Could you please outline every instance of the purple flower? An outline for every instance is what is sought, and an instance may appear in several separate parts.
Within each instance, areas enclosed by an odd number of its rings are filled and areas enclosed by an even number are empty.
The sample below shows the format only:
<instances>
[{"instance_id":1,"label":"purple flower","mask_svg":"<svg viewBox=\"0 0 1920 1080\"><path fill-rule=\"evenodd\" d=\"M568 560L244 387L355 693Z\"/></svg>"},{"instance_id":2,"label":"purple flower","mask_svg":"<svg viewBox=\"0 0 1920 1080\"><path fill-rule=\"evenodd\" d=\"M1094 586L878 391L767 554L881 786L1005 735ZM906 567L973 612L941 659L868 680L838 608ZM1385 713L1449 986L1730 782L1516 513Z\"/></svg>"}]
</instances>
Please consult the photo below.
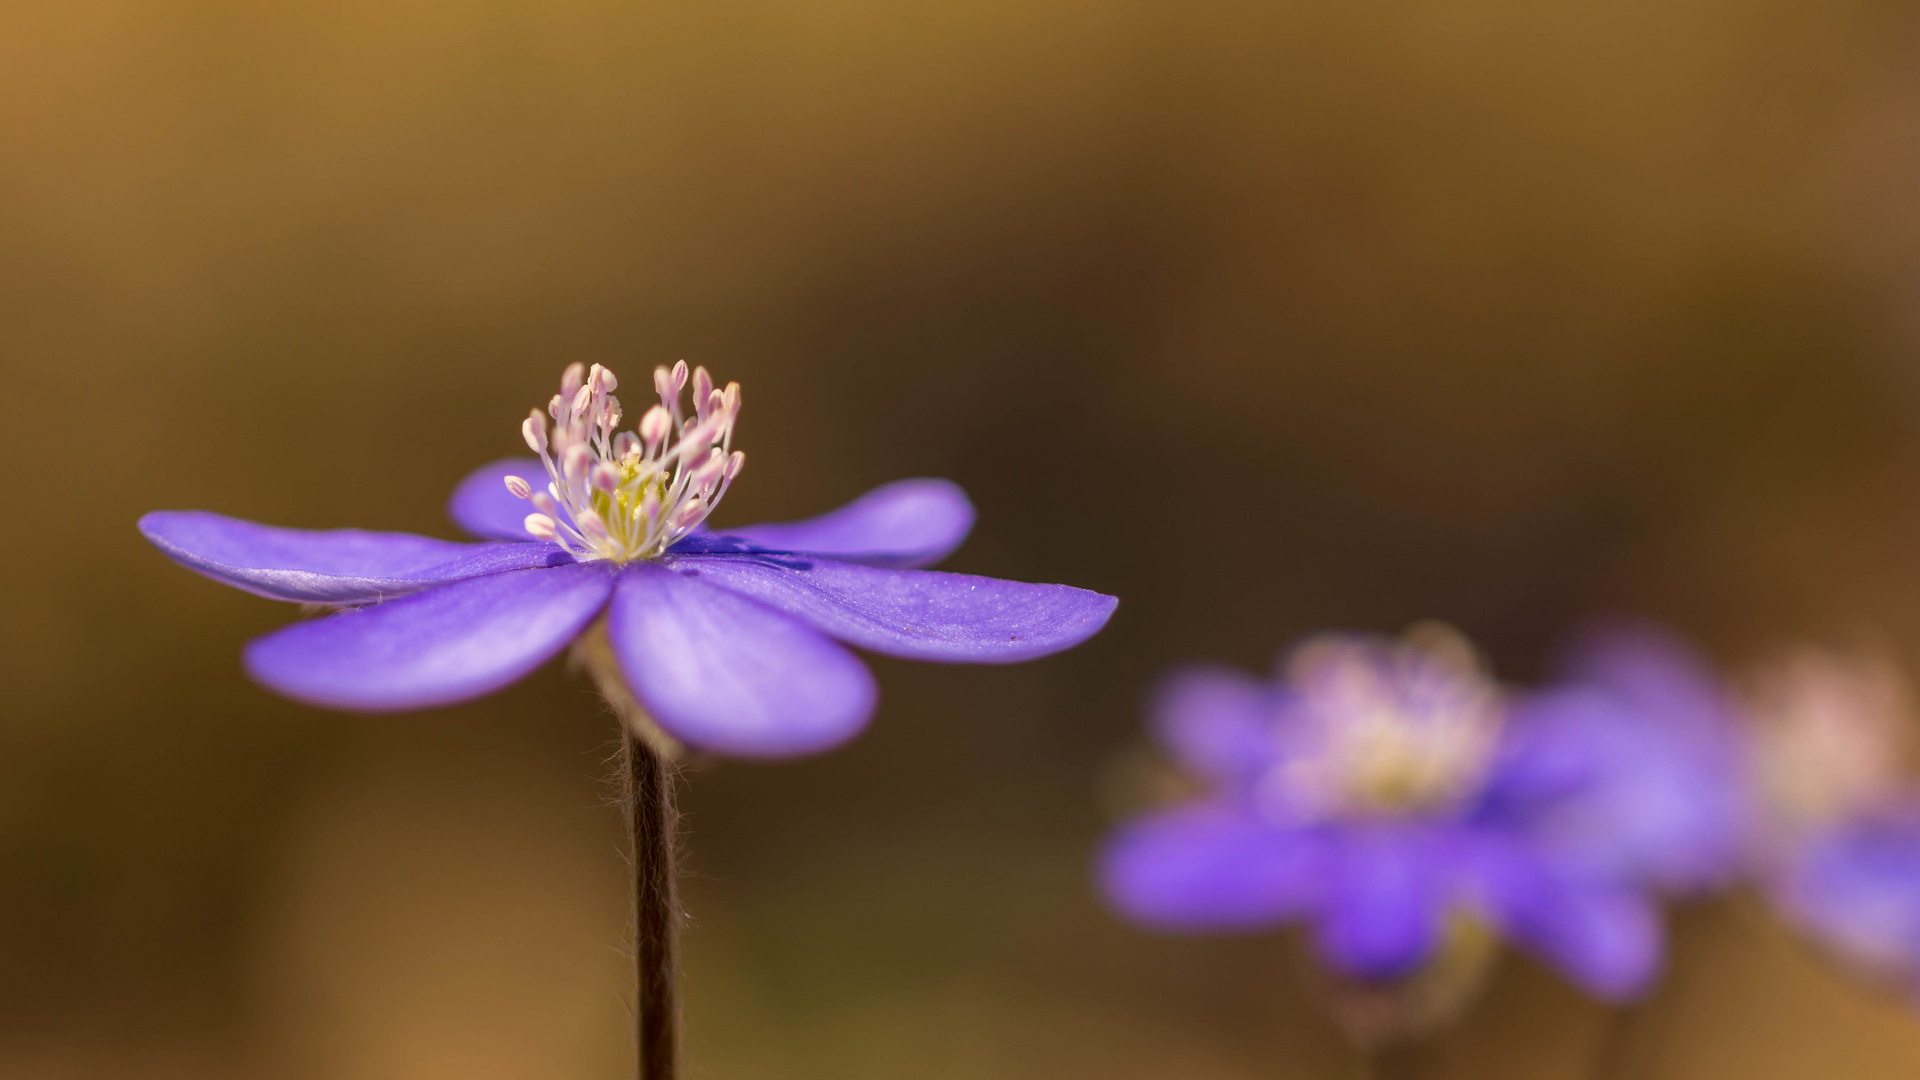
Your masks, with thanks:
<instances>
[{"instance_id":1,"label":"purple flower","mask_svg":"<svg viewBox=\"0 0 1920 1080\"><path fill-rule=\"evenodd\" d=\"M1276 684L1214 667L1188 668L1167 679L1152 703L1152 729L1163 746L1210 787L1197 802L1144 816L1123 827L1105 848L1099 868L1104 893L1121 913L1147 926L1172 931L1252 931L1296 922L1310 925L1318 954L1335 972L1364 981L1393 982L1421 973L1461 923L1491 930L1553 963L1590 993L1612 1001L1644 990L1659 967L1661 939L1654 885L1667 877L1688 882L1723 872L1734 843L1719 835L1720 818L1687 806L1679 787L1707 787L1695 768L1719 762L1710 756L1634 775L1651 754L1666 752L1658 720L1639 719L1629 692L1595 679L1514 701L1483 672L1466 642L1442 628L1417 628L1402 642L1336 635L1311 639L1288 656ZM1650 671L1645 657L1610 673Z\"/></svg>"},{"instance_id":2,"label":"purple flower","mask_svg":"<svg viewBox=\"0 0 1920 1080\"><path fill-rule=\"evenodd\" d=\"M974 511L960 488L941 480L899 480L815 519L712 533L703 524L745 462L730 445L741 402L738 383L717 390L703 368L693 371L691 416L680 407L689 376L683 364L654 372L659 401L625 432L611 371L570 367L546 413L532 412L522 432L539 459L509 459L478 469L457 488L449 509L456 523L485 542L459 543L405 534L282 529L198 511L148 513L141 531L170 558L209 577L269 598L339 607L340 612L270 633L245 648L246 670L263 685L293 698L333 708L380 711L445 705L484 695L529 674L604 616L611 647L635 696L665 732L698 748L742 756L776 756L820 751L856 735L876 707L873 677L844 643L887 655L946 662L1010 663L1048 655L1084 641L1106 624L1118 601L1086 590L921 570L955 550L971 527Z\"/></svg>"},{"instance_id":3,"label":"purple flower","mask_svg":"<svg viewBox=\"0 0 1920 1080\"><path fill-rule=\"evenodd\" d=\"M1804 648L1783 658L1753 678L1748 702L1753 723L1751 774L1758 808L1753 850L1759 877L1779 910L1843 961L1870 976L1920 993L1920 795L1900 771L1904 737L1913 717L1908 686L1895 665L1869 653L1847 656Z\"/></svg>"},{"instance_id":4,"label":"purple flower","mask_svg":"<svg viewBox=\"0 0 1920 1080\"><path fill-rule=\"evenodd\" d=\"M1737 712L1712 669L1678 639L1648 625L1614 624L1591 628L1563 653L1558 682L1517 702L1500 776L1487 793L1488 807L1541 843L1602 873L1628 876L1676 893L1694 894L1730 884L1741 868L1749 830L1743 742Z\"/></svg>"}]
</instances>

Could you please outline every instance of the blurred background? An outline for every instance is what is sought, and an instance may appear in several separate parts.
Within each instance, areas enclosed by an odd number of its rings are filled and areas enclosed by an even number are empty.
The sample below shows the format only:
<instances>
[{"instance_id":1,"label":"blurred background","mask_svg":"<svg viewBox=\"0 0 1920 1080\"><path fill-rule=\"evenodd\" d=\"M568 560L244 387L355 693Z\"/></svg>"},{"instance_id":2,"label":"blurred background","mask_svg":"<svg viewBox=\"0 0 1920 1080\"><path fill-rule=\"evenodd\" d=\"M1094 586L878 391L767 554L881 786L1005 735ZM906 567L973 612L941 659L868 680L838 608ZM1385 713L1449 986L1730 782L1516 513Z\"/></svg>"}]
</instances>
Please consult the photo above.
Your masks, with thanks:
<instances>
[{"instance_id":1,"label":"blurred background","mask_svg":"<svg viewBox=\"0 0 1920 1080\"><path fill-rule=\"evenodd\" d=\"M867 736L827 758L693 772L685 977L691 1078L1353 1077L1358 1063L1302 994L1278 939L1155 939L1105 914L1086 883L1114 775L1140 752L1137 700L1155 669L1206 656L1257 668L1302 632L1447 619L1478 639L1506 678L1536 678L1562 634L1599 611L1665 618L1731 665L1786 639L1872 633L1920 663L1920 8L1894 0L1421 0L782 2L71 0L0 8L0 459L19 482L0 547L0 1076L35 1078L614 1078L628 1074L622 830L602 787L614 728L581 679L555 665L510 691L461 709L374 718L326 714L267 696L239 672L239 646L294 614L172 566L133 530L144 510L199 507L284 525L451 532L443 499L469 467L518 450L517 423L572 360L607 362L631 383L681 357L745 384L747 469L717 523L809 515L900 475L949 475L973 493L982 523L949 569L1093 587L1125 598L1111 629L1080 650L1025 667L962 669L877 661L883 709ZM1854 984L1737 904L1679 919L1677 995L1646 1076L1909 1077L1920 1060L1920 1009ZM1432 1077L1581 1077L1606 1018L1545 969L1508 958L1472 1017L1425 1051Z\"/></svg>"}]
</instances>

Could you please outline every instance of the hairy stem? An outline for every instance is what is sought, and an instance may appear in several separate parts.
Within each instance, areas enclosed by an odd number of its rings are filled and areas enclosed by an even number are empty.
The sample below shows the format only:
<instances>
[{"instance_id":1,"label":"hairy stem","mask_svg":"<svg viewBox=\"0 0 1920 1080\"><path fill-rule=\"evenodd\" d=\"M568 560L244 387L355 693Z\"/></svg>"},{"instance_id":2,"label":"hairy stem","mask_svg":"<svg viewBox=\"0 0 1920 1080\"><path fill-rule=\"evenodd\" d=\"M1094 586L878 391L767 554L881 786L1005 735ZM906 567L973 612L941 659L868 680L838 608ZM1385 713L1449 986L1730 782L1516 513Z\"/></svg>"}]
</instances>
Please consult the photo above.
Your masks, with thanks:
<instances>
[{"instance_id":1,"label":"hairy stem","mask_svg":"<svg viewBox=\"0 0 1920 1080\"><path fill-rule=\"evenodd\" d=\"M606 703L619 715L621 731L620 780L622 803L630 831L633 915L633 942L637 981L635 1026L639 1080L677 1080L678 1005L676 944L680 918L675 851L678 827L673 759L677 747L660 731L629 690L615 660L602 621L575 643L574 660L589 673Z\"/></svg>"},{"instance_id":2,"label":"hairy stem","mask_svg":"<svg viewBox=\"0 0 1920 1080\"><path fill-rule=\"evenodd\" d=\"M677 820L670 763L629 722L623 725L623 759L632 852L634 932L638 995L636 1031L640 1080L674 1080L677 1069L676 937L679 923L675 865L675 835Z\"/></svg>"}]
</instances>

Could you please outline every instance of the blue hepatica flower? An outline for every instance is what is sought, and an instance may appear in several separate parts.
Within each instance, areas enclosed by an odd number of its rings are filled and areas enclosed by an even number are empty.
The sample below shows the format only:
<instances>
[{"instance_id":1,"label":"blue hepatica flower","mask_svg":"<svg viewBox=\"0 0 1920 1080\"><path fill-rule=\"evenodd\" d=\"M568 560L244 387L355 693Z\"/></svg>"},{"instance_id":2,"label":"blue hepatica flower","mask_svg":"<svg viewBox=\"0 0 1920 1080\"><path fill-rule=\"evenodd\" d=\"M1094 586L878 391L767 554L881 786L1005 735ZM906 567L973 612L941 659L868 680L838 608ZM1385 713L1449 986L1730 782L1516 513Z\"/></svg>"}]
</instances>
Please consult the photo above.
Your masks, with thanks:
<instances>
[{"instance_id":1,"label":"blue hepatica flower","mask_svg":"<svg viewBox=\"0 0 1920 1080\"><path fill-rule=\"evenodd\" d=\"M699 748L740 756L776 756L824 750L864 727L877 701L872 675L841 642L886 655L945 662L1006 663L1038 658L1080 643L1103 627L1118 601L1087 590L922 570L956 549L971 527L974 511L960 488L941 480L899 480L815 519L712 533L703 524L745 462L731 442L741 403L738 383L717 389L703 368L692 372L691 415L681 408L689 373L683 363L654 371L659 401L625 432L612 372L572 365L545 414L535 409L521 431L538 458L506 460L479 469L457 488L449 508L454 521L485 542L459 543L405 534L277 528L199 511L150 513L139 524L146 537L172 559L209 577L269 598L343 608L255 640L245 650L245 668L261 684L304 702L350 710L399 710L451 704L492 692L533 671L604 616L608 641L634 694L666 733Z\"/></svg>"},{"instance_id":2,"label":"blue hepatica flower","mask_svg":"<svg viewBox=\"0 0 1920 1080\"><path fill-rule=\"evenodd\" d=\"M1583 661L1586 671L1549 692L1515 699L1485 674L1467 643L1449 631L1425 626L1401 641L1342 636L1313 638L1289 654L1276 684L1212 666L1180 670L1163 685L1152 705L1153 734L1211 790L1192 804L1149 814L1123 827L1104 850L1100 870L1104 892L1119 911L1146 926L1173 931L1253 931L1295 922L1310 925L1319 957L1342 976L1384 983L1411 977L1435 960L1452 924L1480 925L1548 960L1596 997L1623 1000L1644 989L1658 970L1662 940L1655 891L1661 884L1692 885L1723 877L1737 848L1736 768L1716 740L1686 727L1720 728L1719 704L1682 695L1711 688L1656 639L1616 635Z\"/></svg>"},{"instance_id":3,"label":"blue hepatica flower","mask_svg":"<svg viewBox=\"0 0 1920 1080\"><path fill-rule=\"evenodd\" d=\"M1753 722L1752 777L1759 807L1754 852L1761 880L1778 909L1850 966L1910 993L1920 993L1920 794L1901 772L1903 736L1913 722L1909 690L1896 667L1883 658L1803 649L1780 660L1754 678L1749 703Z\"/></svg>"}]
</instances>

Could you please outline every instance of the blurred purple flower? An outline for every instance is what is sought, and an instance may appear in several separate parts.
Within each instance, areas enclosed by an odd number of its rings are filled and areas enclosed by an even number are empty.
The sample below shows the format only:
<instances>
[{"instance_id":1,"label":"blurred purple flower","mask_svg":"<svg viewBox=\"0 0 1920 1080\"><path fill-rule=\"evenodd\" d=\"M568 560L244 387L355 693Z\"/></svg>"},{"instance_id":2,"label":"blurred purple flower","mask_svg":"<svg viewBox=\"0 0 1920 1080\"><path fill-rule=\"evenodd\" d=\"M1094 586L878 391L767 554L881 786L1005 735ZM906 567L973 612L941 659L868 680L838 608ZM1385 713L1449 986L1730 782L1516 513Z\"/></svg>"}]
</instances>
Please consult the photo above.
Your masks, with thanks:
<instances>
[{"instance_id":1,"label":"blurred purple flower","mask_svg":"<svg viewBox=\"0 0 1920 1080\"><path fill-rule=\"evenodd\" d=\"M1307 922L1322 960L1344 976L1383 982L1411 977L1436 958L1453 922L1478 923L1548 960L1597 997L1618 1001L1641 992L1658 970L1662 945L1655 889L1721 880L1738 849L1737 764L1721 741L1725 714L1680 651L1653 636L1613 634L1584 654L1578 680L1514 702L1482 671L1468 643L1440 628L1417 628L1403 641L1333 636L1311 639L1288 656L1277 684L1214 667L1188 668L1167 679L1151 706L1154 734L1180 762L1209 783L1209 794L1188 805L1147 815L1123 827L1102 853L1102 889L1118 910L1144 925L1172 931L1243 931Z\"/></svg>"},{"instance_id":2,"label":"blurred purple flower","mask_svg":"<svg viewBox=\"0 0 1920 1080\"><path fill-rule=\"evenodd\" d=\"M1743 739L1737 711L1714 671L1678 638L1647 625L1616 623L1592 627L1563 652L1556 682L1516 702L1502 769L1486 794L1485 812L1497 815L1539 843L1599 873L1628 877L1675 893L1692 894L1731 884L1741 869L1749 828Z\"/></svg>"},{"instance_id":3,"label":"blurred purple flower","mask_svg":"<svg viewBox=\"0 0 1920 1080\"><path fill-rule=\"evenodd\" d=\"M536 409L521 430L540 458L501 461L477 470L456 489L449 511L458 524L487 543L457 543L406 534L282 529L198 511L150 513L139 521L144 535L174 561L215 579L269 598L345 608L257 639L244 651L247 670L263 685L304 702L351 710L399 710L452 704L497 690L538 668L605 614L611 647L632 690L665 732L696 747L739 756L778 756L823 750L857 734L875 708L872 674L841 642L888 655L943 662L1008 663L1036 658L1079 644L1103 627L1118 601L1081 589L920 570L955 550L972 526L973 509L961 489L943 480L899 480L818 518L712 534L702 524L745 462L730 444L741 401L737 383L716 390L703 368L693 372L692 416L680 407L688 376L685 363L654 373L660 401L625 432L611 371L570 367L545 416Z\"/></svg>"},{"instance_id":4,"label":"blurred purple flower","mask_svg":"<svg viewBox=\"0 0 1920 1080\"><path fill-rule=\"evenodd\" d=\"M1910 992L1920 992L1920 797L1899 767L1913 716L1909 688L1897 668L1885 658L1869 654L1844 655L1803 648L1761 672L1752 682L1748 705L1753 722L1752 777L1760 811L1754 849L1761 879L1779 909L1846 963Z\"/></svg>"}]
</instances>

